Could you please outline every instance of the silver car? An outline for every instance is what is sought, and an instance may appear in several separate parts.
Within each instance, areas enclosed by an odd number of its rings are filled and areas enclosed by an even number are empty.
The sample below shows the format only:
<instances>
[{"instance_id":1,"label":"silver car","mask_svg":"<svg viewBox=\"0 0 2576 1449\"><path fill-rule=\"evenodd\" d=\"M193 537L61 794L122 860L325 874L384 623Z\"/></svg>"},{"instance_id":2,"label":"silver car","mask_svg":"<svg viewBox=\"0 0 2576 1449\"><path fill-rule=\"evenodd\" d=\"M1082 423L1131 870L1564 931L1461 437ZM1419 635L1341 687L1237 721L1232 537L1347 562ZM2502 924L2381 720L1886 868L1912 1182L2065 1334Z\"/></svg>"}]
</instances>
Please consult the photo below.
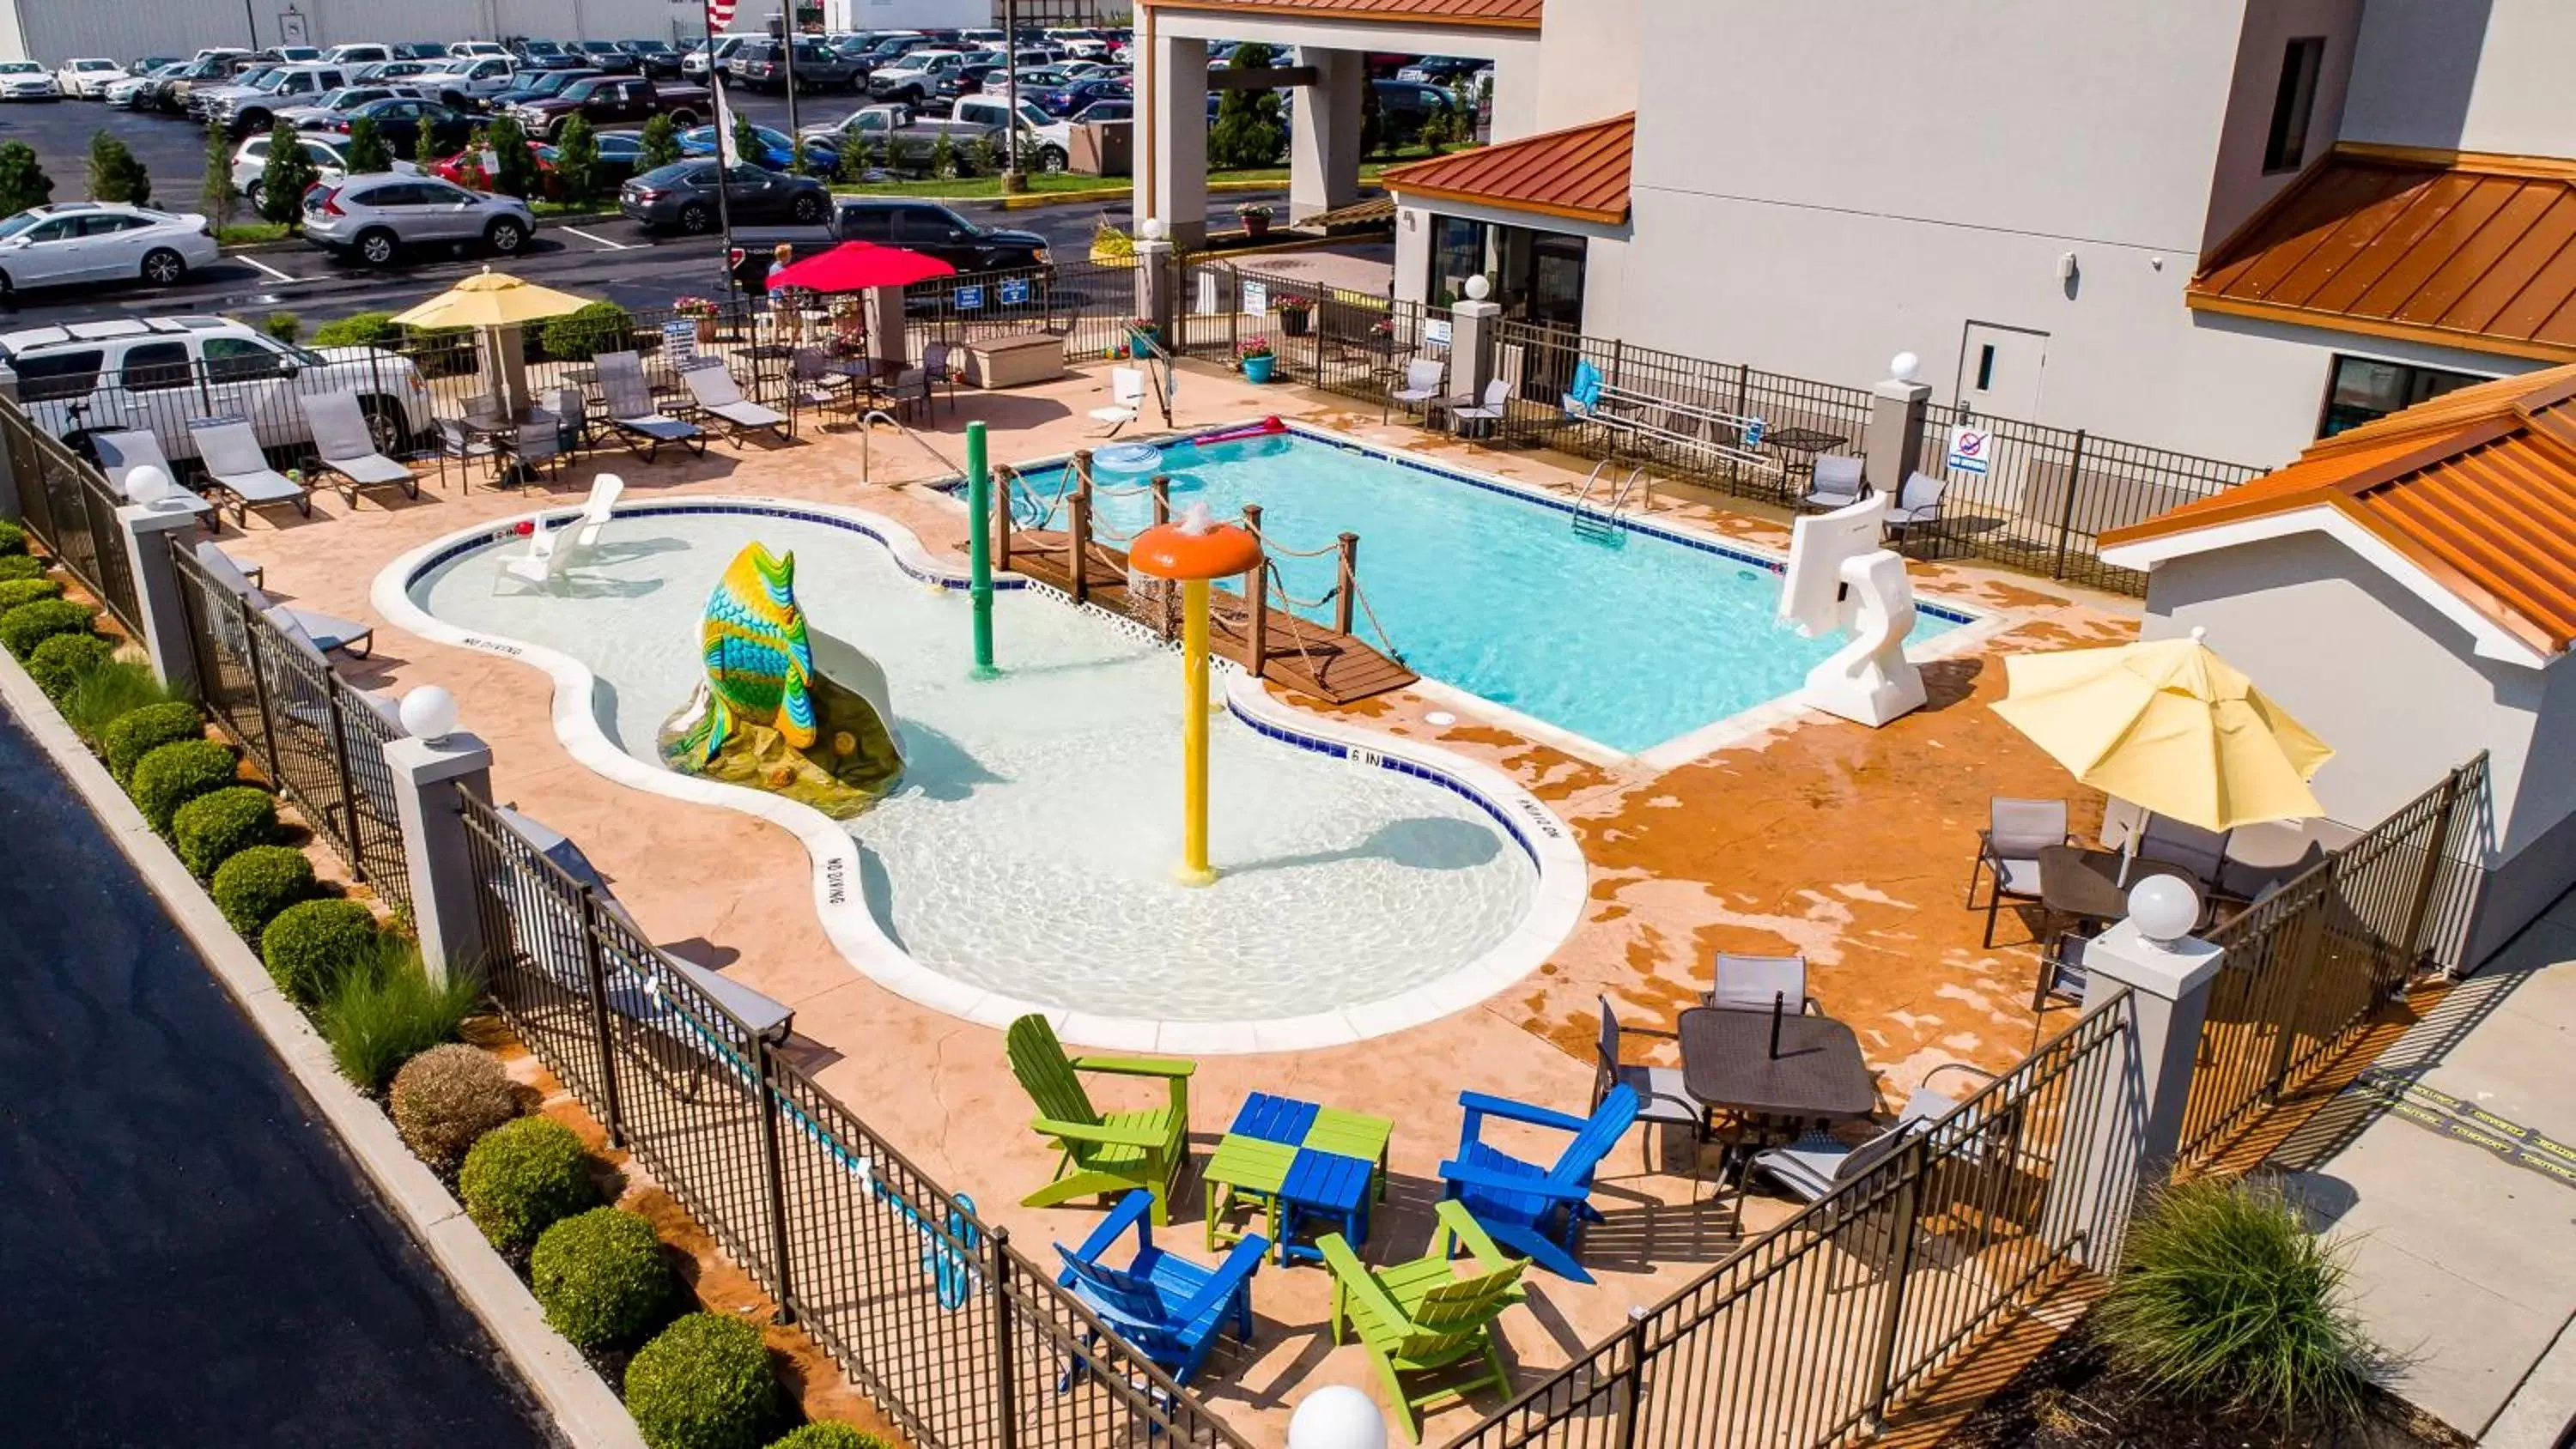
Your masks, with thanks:
<instances>
[{"instance_id":1,"label":"silver car","mask_svg":"<svg viewBox=\"0 0 2576 1449\"><path fill-rule=\"evenodd\" d=\"M511 196L474 192L430 176L382 172L346 177L335 184L314 188L305 195L302 230L307 241L372 266L391 265L405 247L480 245L499 256L514 256L523 249L536 224L528 203Z\"/></svg>"}]
</instances>

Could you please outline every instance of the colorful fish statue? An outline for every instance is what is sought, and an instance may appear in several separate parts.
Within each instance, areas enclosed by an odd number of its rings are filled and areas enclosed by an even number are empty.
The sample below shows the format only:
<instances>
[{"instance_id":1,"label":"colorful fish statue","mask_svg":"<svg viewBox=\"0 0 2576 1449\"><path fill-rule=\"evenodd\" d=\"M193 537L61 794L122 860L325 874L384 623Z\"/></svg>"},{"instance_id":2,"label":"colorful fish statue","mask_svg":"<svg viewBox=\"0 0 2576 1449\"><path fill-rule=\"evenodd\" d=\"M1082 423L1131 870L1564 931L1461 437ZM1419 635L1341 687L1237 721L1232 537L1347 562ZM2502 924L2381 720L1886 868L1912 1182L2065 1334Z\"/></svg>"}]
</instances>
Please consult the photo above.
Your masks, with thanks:
<instances>
[{"instance_id":1,"label":"colorful fish statue","mask_svg":"<svg viewBox=\"0 0 2576 1449\"><path fill-rule=\"evenodd\" d=\"M805 617L794 595L794 553L776 557L755 541L732 561L709 597L702 627L704 662L712 699L696 737L687 742L702 764L712 761L743 720L770 725L790 747L804 751L817 743L818 721L813 695L814 666Z\"/></svg>"}]
</instances>

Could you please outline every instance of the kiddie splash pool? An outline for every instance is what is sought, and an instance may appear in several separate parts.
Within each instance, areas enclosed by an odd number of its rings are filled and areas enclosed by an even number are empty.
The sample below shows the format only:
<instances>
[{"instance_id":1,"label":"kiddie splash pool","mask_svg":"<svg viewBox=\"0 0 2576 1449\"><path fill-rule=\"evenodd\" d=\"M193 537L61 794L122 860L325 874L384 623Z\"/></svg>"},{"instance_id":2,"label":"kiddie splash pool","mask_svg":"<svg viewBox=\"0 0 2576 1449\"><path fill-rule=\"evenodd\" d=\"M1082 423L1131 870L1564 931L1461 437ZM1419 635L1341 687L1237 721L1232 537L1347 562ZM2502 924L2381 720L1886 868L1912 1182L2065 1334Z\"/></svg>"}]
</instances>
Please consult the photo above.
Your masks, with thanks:
<instances>
[{"instance_id":1,"label":"kiddie splash pool","mask_svg":"<svg viewBox=\"0 0 2576 1449\"><path fill-rule=\"evenodd\" d=\"M1441 751L1390 742L1292 713L1233 676L1214 735L1214 887L1192 890L1171 882L1179 835L1179 660L1144 633L1035 589L1003 589L996 602L1003 678L971 680L968 597L897 524L853 510L745 499L692 499L620 508L595 552L572 560L543 592L503 576L501 562L526 545L506 527L452 536L395 563L377 580L376 600L387 616L432 639L521 658L554 676L556 734L582 763L628 785L762 815L799 834L813 860L816 907L843 953L881 982L936 1008L995 1024L1030 1008L1050 1013L1068 1037L1100 1046L1206 1051L1273 1049L1350 1041L1434 1019L1502 989L1544 959L1580 916L1583 861L1555 817L1501 774ZM672 772L659 761L655 732L700 677L698 626L709 588L741 547L755 540L797 556L798 593L813 627L868 651L886 671L908 768L898 790L865 813L838 823L780 797Z\"/></svg>"}]
</instances>

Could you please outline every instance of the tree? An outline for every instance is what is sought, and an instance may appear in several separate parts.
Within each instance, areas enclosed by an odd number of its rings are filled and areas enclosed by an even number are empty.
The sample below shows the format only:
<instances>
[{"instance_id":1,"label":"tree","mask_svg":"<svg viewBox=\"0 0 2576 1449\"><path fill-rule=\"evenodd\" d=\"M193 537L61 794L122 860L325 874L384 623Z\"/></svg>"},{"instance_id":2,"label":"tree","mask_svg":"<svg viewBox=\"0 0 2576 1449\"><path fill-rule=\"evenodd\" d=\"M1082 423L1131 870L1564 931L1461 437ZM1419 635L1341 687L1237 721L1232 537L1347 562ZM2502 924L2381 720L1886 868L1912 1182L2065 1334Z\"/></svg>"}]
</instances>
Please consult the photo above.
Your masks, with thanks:
<instances>
[{"instance_id":1,"label":"tree","mask_svg":"<svg viewBox=\"0 0 2576 1449\"><path fill-rule=\"evenodd\" d=\"M1224 91L1217 118L1209 132L1207 147L1209 164L1217 169L1245 169L1274 165L1285 142L1282 107L1278 95L1270 89ZM1230 69L1240 70L1269 68L1274 57L1270 46L1260 43L1239 44L1228 61Z\"/></svg>"},{"instance_id":2,"label":"tree","mask_svg":"<svg viewBox=\"0 0 2576 1449\"><path fill-rule=\"evenodd\" d=\"M599 152L595 130L585 117L576 112L565 123L556 147L555 174L565 202L576 207L590 205L595 199L600 185Z\"/></svg>"},{"instance_id":3,"label":"tree","mask_svg":"<svg viewBox=\"0 0 2576 1449\"><path fill-rule=\"evenodd\" d=\"M488 126L485 141L490 150L491 190L525 200L538 192L540 179L527 135L518 121L507 116L495 118Z\"/></svg>"},{"instance_id":4,"label":"tree","mask_svg":"<svg viewBox=\"0 0 2576 1449\"><path fill-rule=\"evenodd\" d=\"M292 226L300 216L304 193L320 179L292 124L282 118L273 124L267 161L261 180L260 212L271 223Z\"/></svg>"},{"instance_id":5,"label":"tree","mask_svg":"<svg viewBox=\"0 0 2576 1449\"><path fill-rule=\"evenodd\" d=\"M50 201L54 184L45 173L34 149L24 141L0 142L0 215L10 215Z\"/></svg>"},{"instance_id":6,"label":"tree","mask_svg":"<svg viewBox=\"0 0 2576 1449\"><path fill-rule=\"evenodd\" d=\"M437 159L438 147L436 128L431 115L424 113L419 119L415 134L413 160L425 164Z\"/></svg>"},{"instance_id":7,"label":"tree","mask_svg":"<svg viewBox=\"0 0 2576 1449\"><path fill-rule=\"evenodd\" d=\"M738 160L743 163L758 166L765 152L765 146L754 125L746 115L735 112L732 131L733 145Z\"/></svg>"},{"instance_id":8,"label":"tree","mask_svg":"<svg viewBox=\"0 0 2576 1449\"><path fill-rule=\"evenodd\" d=\"M640 153L639 170L648 171L672 164L681 158L676 125L668 114L657 114L647 120L640 133L639 142Z\"/></svg>"},{"instance_id":9,"label":"tree","mask_svg":"<svg viewBox=\"0 0 2576 1449\"><path fill-rule=\"evenodd\" d=\"M223 125L217 121L207 124L205 168L201 183L200 208L218 230L226 225L232 213L236 195L231 181L232 147Z\"/></svg>"},{"instance_id":10,"label":"tree","mask_svg":"<svg viewBox=\"0 0 2576 1449\"><path fill-rule=\"evenodd\" d=\"M351 120L346 156L349 174L373 174L390 170L392 166L392 152L379 122L371 115L359 115Z\"/></svg>"},{"instance_id":11,"label":"tree","mask_svg":"<svg viewBox=\"0 0 2576 1449\"><path fill-rule=\"evenodd\" d=\"M943 179L955 178L961 171L958 153L951 136L944 129L935 137L928 159L929 172L931 176Z\"/></svg>"},{"instance_id":12,"label":"tree","mask_svg":"<svg viewBox=\"0 0 2576 1449\"><path fill-rule=\"evenodd\" d=\"M88 182L91 199L142 206L149 206L151 186L146 168L121 139L103 130L93 134L88 162Z\"/></svg>"},{"instance_id":13,"label":"tree","mask_svg":"<svg viewBox=\"0 0 2576 1449\"><path fill-rule=\"evenodd\" d=\"M1364 82L1361 88L1362 100L1360 144L1362 156L1377 156L1384 151L1386 144L1386 132L1382 108L1375 85Z\"/></svg>"}]
</instances>

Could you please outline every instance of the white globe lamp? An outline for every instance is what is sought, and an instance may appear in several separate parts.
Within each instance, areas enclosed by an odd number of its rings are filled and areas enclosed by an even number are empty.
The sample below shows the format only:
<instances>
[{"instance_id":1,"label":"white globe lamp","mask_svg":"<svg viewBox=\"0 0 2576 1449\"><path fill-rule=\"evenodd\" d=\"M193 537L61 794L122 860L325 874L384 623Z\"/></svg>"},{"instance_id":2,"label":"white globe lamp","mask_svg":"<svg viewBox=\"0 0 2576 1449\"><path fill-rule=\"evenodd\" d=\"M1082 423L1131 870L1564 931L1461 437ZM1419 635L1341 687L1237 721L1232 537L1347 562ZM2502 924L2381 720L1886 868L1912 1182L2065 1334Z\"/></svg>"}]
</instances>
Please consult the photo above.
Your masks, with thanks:
<instances>
[{"instance_id":1,"label":"white globe lamp","mask_svg":"<svg viewBox=\"0 0 2576 1449\"><path fill-rule=\"evenodd\" d=\"M1347 1385L1328 1385L1306 1396L1293 1413L1287 1432L1287 1449L1387 1449L1387 1431L1384 1417L1374 1402L1360 1389Z\"/></svg>"},{"instance_id":2,"label":"white globe lamp","mask_svg":"<svg viewBox=\"0 0 2576 1449\"><path fill-rule=\"evenodd\" d=\"M1910 351L1897 353L1890 361L1889 372L1891 380L1902 383L1912 383L1919 378L1921 362L1918 355Z\"/></svg>"},{"instance_id":3,"label":"white globe lamp","mask_svg":"<svg viewBox=\"0 0 2576 1449\"><path fill-rule=\"evenodd\" d=\"M2172 875L2153 875L2132 886L2127 896L2128 918L2146 940L2161 945L2170 945L2188 936L2199 921L2202 902L2190 883Z\"/></svg>"},{"instance_id":4,"label":"white globe lamp","mask_svg":"<svg viewBox=\"0 0 2576 1449\"><path fill-rule=\"evenodd\" d=\"M1480 302L1487 300L1491 291L1491 283L1482 273L1468 277L1463 290L1469 300Z\"/></svg>"},{"instance_id":5,"label":"white globe lamp","mask_svg":"<svg viewBox=\"0 0 2576 1449\"><path fill-rule=\"evenodd\" d=\"M455 731L458 721L457 705L452 695L444 688L434 685L425 685L414 689L403 697L397 710L400 721L408 736L433 743L443 740Z\"/></svg>"},{"instance_id":6,"label":"white globe lamp","mask_svg":"<svg viewBox=\"0 0 2576 1449\"><path fill-rule=\"evenodd\" d=\"M1138 231L1144 240L1160 242L1168 236L1168 225L1161 218L1149 217L1142 222Z\"/></svg>"},{"instance_id":7,"label":"white globe lamp","mask_svg":"<svg viewBox=\"0 0 2576 1449\"><path fill-rule=\"evenodd\" d=\"M125 497L133 504L146 507L157 507L170 497L174 491L173 481L163 469L155 465L145 464L133 468L128 473L124 483Z\"/></svg>"}]
</instances>

